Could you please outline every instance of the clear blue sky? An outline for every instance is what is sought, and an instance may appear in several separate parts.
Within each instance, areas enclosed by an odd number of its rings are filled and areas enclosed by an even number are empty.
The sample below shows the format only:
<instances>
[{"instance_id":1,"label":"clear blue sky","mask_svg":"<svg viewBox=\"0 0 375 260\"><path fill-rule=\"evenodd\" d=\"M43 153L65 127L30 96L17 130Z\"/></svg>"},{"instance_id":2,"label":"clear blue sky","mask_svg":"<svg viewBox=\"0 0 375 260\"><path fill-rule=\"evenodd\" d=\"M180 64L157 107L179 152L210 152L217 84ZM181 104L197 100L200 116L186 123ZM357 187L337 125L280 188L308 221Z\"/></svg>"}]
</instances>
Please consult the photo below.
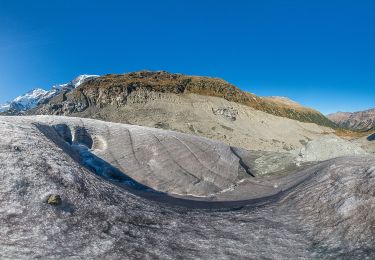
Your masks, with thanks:
<instances>
[{"instance_id":1,"label":"clear blue sky","mask_svg":"<svg viewBox=\"0 0 375 260\"><path fill-rule=\"evenodd\" d=\"M143 69L168 71L189 74L221 77L243 89L259 95L270 95L287 96L305 105L313 107L325 113L339 111L352 111L375 107L375 1L285 0L259 0L229 1L211 0L89 1L50 0L42 1L0 0L0 103L35 87L47 88L53 84L66 82L80 74L96 74L121 73Z\"/></svg>"}]
</instances>

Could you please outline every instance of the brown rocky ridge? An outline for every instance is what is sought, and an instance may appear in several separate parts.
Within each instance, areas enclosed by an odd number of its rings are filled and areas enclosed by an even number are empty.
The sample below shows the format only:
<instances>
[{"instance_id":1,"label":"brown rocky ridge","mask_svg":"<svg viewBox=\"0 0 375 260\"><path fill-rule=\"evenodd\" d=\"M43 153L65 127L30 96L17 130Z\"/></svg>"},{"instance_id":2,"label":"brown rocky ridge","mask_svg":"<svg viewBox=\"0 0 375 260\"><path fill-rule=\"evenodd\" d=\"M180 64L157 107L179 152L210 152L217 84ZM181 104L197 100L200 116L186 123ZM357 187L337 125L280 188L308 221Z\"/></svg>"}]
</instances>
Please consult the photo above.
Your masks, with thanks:
<instances>
[{"instance_id":1,"label":"brown rocky ridge","mask_svg":"<svg viewBox=\"0 0 375 260\"><path fill-rule=\"evenodd\" d=\"M89 80L71 92L63 92L59 95L45 104L32 111L33 114L73 115L87 111L79 116L96 117L92 114L99 114L93 111L109 106L123 107L136 103L147 103L152 99L163 98L170 93L169 99L173 99L190 94L195 94L204 96L219 97L231 102L235 102L271 114L304 122L309 122L331 127L336 125L319 112L313 109L304 107L292 102L288 102L275 98L263 98L241 90L235 86L221 79L199 76L189 76L181 74L174 74L163 71L152 72L150 71L141 71L124 74L112 74L103 76ZM156 111L150 111L151 114Z\"/></svg>"}]
</instances>

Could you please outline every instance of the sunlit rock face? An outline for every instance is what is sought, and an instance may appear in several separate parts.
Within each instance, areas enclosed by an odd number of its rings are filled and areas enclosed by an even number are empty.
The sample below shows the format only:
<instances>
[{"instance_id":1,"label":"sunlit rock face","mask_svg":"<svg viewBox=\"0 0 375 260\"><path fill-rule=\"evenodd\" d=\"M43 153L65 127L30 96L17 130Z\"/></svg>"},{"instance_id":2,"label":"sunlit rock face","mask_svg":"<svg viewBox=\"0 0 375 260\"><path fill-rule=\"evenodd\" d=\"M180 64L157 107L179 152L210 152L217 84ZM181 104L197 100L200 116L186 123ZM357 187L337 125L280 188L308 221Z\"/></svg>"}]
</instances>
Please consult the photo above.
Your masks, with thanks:
<instances>
[{"instance_id":1,"label":"sunlit rock face","mask_svg":"<svg viewBox=\"0 0 375 260\"><path fill-rule=\"evenodd\" d=\"M284 172L274 173L267 168L268 174L257 174L263 167L260 158L280 163L273 154L261 155L236 149L210 140L172 132L84 119L47 117L0 117L0 164L1 174L0 193L0 258L11 259L50 258L64 259L69 258L161 258L165 259L188 258L272 258L371 258L375 256L373 245L375 216L374 212L375 168L374 157L366 155L347 157L295 167L284 167ZM166 174L162 169L175 168ZM157 168L151 161L157 161Z\"/></svg>"},{"instance_id":2,"label":"sunlit rock face","mask_svg":"<svg viewBox=\"0 0 375 260\"><path fill-rule=\"evenodd\" d=\"M341 127L350 129L359 130L370 130L375 128L375 108L367 110L355 112L351 113L352 112L338 112L333 114L329 114L327 117Z\"/></svg>"}]
</instances>

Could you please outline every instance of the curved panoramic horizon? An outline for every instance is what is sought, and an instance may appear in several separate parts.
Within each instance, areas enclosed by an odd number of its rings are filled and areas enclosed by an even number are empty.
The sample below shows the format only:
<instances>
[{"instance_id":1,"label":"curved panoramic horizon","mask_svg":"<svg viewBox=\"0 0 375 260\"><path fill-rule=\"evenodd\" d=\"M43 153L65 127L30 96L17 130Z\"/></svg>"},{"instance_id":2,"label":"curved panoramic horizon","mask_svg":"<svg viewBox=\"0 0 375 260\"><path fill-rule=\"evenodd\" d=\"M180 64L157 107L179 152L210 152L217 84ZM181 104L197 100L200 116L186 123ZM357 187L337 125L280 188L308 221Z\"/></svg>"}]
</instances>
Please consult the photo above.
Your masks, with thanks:
<instances>
[{"instance_id":1,"label":"curved panoramic horizon","mask_svg":"<svg viewBox=\"0 0 375 260\"><path fill-rule=\"evenodd\" d=\"M375 27L375 2L366 1L306 0L175 1L64 0L48 1L0 0L0 231L0 259L311 259L375 259L375 93L374 89Z\"/></svg>"},{"instance_id":2,"label":"curved panoramic horizon","mask_svg":"<svg viewBox=\"0 0 375 260\"><path fill-rule=\"evenodd\" d=\"M375 5L372 1L237 1L229 5L223 1L187 1L180 3L173 1L148 1L140 3L125 1L97 1L95 5L88 1L42 1L1 1L0 16L0 54L1 58L0 103L4 103L34 88L40 87L48 90L52 85L67 82L81 74L97 74L122 73L146 69L222 78L246 91L262 96L280 96L287 97L305 106L314 108L325 114L341 111L350 112L375 108L375 80L373 76L375 52L373 47L375 43L374 17Z\"/></svg>"}]
</instances>

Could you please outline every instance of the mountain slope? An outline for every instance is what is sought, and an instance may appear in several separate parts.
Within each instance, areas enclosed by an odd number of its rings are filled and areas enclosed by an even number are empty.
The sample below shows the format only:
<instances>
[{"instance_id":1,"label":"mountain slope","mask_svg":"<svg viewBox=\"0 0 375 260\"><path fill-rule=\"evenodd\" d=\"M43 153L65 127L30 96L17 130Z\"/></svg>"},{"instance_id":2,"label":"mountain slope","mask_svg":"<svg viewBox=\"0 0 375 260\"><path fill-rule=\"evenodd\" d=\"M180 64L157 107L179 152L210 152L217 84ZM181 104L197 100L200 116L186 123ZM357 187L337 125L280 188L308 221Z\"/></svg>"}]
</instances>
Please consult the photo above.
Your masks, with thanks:
<instances>
[{"instance_id":1,"label":"mountain slope","mask_svg":"<svg viewBox=\"0 0 375 260\"><path fill-rule=\"evenodd\" d=\"M48 91L40 88L34 89L24 94L17 97L11 101L4 104L0 104L0 112L11 114L19 114L34 108L41 104L48 102L52 98L57 95L62 91L67 92L65 91L70 91L79 86L83 83L90 79L97 77L96 75L81 75L76 78L68 83L54 86Z\"/></svg>"},{"instance_id":2,"label":"mountain slope","mask_svg":"<svg viewBox=\"0 0 375 260\"><path fill-rule=\"evenodd\" d=\"M4 104L0 104L0 112L13 111L25 111L33 108L37 106L38 103L56 93L57 92L48 91L41 89L37 88L39 89L34 89L22 95L17 97L13 100Z\"/></svg>"},{"instance_id":3,"label":"mountain slope","mask_svg":"<svg viewBox=\"0 0 375 260\"><path fill-rule=\"evenodd\" d=\"M135 91L139 102L147 103L149 96L155 96L156 93L162 94L167 93L183 96L181 95L194 94L223 98L228 101L234 102L263 111L270 114L289 118L304 122L309 122L331 127L335 127L334 123L330 121L322 114L315 110L286 102L280 102L266 98L259 97L253 94L243 91L231 84L221 79L197 76L190 76L179 74L173 74L162 71L157 72L142 71L132 73L117 75L108 75L96 78L83 84L69 95L62 93L59 98L53 100L37 112L49 114L61 114L68 115L83 111L92 107L98 107L102 108L109 105L122 106L126 106L132 98L132 95Z\"/></svg>"},{"instance_id":4,"label":"mountain slope","mask_svg":"<svg viewBox=\"0 0 375 260\"><path fill-rule=\"evenodd\" d=\"M58 93L58 89L52 89L51 91L47 91L39 88L38 89L34 89L22 95L17 97L6 105L4 110L3 111L11 110L16 111L24 111L29 110L35 107L44 100L46 100L50 98Z\"/></svg>"},{"instance_id":5,"label":"mountain slope","mask_svg":"<svg viewBox=\"0 0 375 260\"><path fill-rule=\"evenodd\" d=\"M356 112L350 113L352 112L340 112L332 114L327 115L327 117L341 127L350 129L355 130L369 130L375 128L375 108L373 109Z\"/></svg>"}]
</instances>

